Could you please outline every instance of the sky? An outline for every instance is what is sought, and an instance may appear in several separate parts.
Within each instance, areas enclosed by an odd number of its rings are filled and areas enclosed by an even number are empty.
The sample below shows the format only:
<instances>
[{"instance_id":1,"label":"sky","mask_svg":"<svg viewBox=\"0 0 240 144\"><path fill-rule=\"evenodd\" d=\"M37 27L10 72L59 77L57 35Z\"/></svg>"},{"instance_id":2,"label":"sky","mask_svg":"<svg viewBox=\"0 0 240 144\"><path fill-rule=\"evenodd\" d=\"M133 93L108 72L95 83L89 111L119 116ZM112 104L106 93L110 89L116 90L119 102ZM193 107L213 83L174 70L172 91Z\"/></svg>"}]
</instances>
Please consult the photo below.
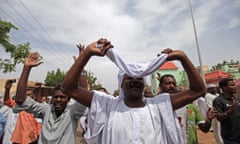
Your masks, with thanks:
<instances>
[{"instance_id":1,"label":"sky","mask_svg":"<svg viewBox=\"0 0 240 144\"><path fill-rule=\"evenodd\" d=\"M31 51L38 51L43 58L44 63L37 67L32 69L29 80L40 82L44 82L47 72L55 70L59 67L62 71L67 72L73 63L73 56L78 56L78 50L75 45L80 43L86 45L101 38L106 38L110 40L118 54L127 62L145 62L154 57L165 48L169 48L183 50L191 60L195 66L199 66L200 62L204 65L212 66L227 60L240 60L240 0L213 0L209 1L203 0L191 0L198 44L197 48L190 9L188 0L179 0L175 1L171 0L81 0L73 0L69 1L63 0L50 0L46 1L38 0L1 0L0 11L0 18L5 21L9 21L19 28L18 30L11 30L9 34L11 43L20 44L30 42ZM117 78L118 68L106 57L92 57L84 69L92 72L97 79L97 82L102 84L108 91L112 92L118 87ZM19 78L22 70L22 65L17 65L16 72L5 74L1 72L0 79L13 78ZM5 53L3 48L0 46L0 58L9 58L9 54ZM179 62L175 61L176 65L180 66Z\"/></svg>"}]
</instances>

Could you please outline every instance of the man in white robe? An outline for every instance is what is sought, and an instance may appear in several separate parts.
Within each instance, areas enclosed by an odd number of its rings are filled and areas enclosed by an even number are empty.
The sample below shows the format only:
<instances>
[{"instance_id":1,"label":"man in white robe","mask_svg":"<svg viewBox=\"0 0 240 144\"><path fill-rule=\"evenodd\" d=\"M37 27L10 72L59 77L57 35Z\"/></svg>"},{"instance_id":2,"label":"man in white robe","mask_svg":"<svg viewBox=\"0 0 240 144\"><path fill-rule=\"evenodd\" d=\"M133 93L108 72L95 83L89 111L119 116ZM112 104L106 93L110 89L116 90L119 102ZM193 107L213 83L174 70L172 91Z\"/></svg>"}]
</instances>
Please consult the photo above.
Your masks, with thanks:
<instances>
[{"instance_id":1,"label":"man in white robe","mask_svg":"<svg viewBox=\"0 0 240 144\"><path fill-rule=\"evenodd\" d=\"M166 49L162 52L165 53L144 64L127 64L111 49L112 47L111 42L106 39L102 39L92 43L85 49L80 45L78 46L83 48L81 54L70 69L65 78L62 89L65 93L84 105L89 106L88 125L85 137L86 141L90 144L120 144L124 143L143 144L147 143L152 144L175 144L173 143L181 144L182 142L180 129L176 122L177 120L174 110L187 104L197 98L205 94L205 86L198 72L185 54L181 51L174 51L170 49ZM77 83L77 80L90 58L95 55L100 56L106 55L120 68L121 72L119 76L120 92L120 96L117 98L106 94L95 91L90 91L80 87ZM150 74L162 65L166 59L169 60L179 60L182 64L188 75L190 82L190 89L189 89L177 94L171 94L165 93L160 96L149 98L143 98L144 80L144 76Z\"/></svg>"}]
</instances>

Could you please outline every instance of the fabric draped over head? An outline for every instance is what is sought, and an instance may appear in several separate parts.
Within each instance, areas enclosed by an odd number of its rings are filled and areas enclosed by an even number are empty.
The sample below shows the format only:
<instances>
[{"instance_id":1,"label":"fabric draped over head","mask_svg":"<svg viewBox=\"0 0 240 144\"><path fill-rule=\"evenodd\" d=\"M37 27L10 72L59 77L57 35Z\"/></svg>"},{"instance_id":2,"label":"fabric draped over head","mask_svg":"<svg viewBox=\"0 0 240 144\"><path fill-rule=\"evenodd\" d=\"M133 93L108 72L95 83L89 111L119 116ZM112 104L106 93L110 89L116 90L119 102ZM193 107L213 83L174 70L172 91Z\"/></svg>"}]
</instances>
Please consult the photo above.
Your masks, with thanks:
<instances>
[{"instance_id":1,"label":"fabric draped over head","mask_svg":"<svg viewBox=\"0 0 240 144\"><path fill-rule=\"evenodd\" d=\"M129 64L125 63L121 57L116 53L114 49L109 49L106 54L109 59L120 69L118 76L118 82L119 86L121 86L125 73L126 74L131 77L136 78L144 77L152 73L158 69L166 60L168 55L166 54L162 54L150 60L145 63L133 63ZM120 98L123 98L124 96L121 88L120 88L120 92L119 94Z\"/></svg>"},{"instance_id":2,"label":"fabric draped over head","mask_svg":"<svg viewBox=\"0 0 240 144\"><path fill-rule=\"evenodd\" d=\"M119 133L125 131L122 131L113 125L114 122L116 124L118 116L122 116L125 115L121 110L125 110L127 115L134 116L133 111L126 107L125 106L124 102L122 102L124 95L123 91L120 87L119 98L116 99L114 98L110 100L107 95L103 96L96 91L91 104L88 115L88 127L86 132L84 136L88 143L94 144L97 143L102 143L107 144L112 142L110 141L118 140L117 138ZM146 108L150 115L148 120L152 121L148 124L154 127L157 125L156 133L153 134L160 137L160 141L159 139L160 143L166 143L173 144L177 143L182 144L181 132L178 124L178 120L172 108L171 100L169 94L163 94L160 96L156 96L152 98L146 99ZM119 83L120 86L123 80L124 74L126 74L131 77L136 78L144 77L152 73L158 69L164 63L168 56L167 54L162 54L145 63L138 63L126 64L117 54L113 49L109 49L106 54L111 61L116 64L116 65L120 70L118 77ZM126 122L131 126L129 130L134 135L139 132L136 127L139 123L134 122L130 120ZM132 143L136 142L135 138L130 140ZM154 118L156 115L157 119ZM127 126L124 128L128 128Z\"/></svg>"}]
</instances>

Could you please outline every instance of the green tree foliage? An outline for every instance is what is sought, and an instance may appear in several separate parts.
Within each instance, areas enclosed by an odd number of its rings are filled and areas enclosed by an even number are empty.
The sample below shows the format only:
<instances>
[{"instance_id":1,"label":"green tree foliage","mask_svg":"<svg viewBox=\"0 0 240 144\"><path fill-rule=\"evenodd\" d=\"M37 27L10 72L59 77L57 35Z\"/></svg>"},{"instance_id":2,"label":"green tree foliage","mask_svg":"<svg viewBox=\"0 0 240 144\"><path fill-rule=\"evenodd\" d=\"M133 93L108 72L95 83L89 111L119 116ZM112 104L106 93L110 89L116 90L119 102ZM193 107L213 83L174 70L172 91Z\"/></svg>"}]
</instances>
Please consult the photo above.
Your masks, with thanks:
<instances>
[{"instance_id":1,"label":"green tree foliage","mask_svg":"<svg viewBox=\"0 0 240 144\"><path fill-rule=\"evenodd\" d=\"M210 71L221 70L222 70L223 66L227 65L232 68L233 67L234 67L238 68L240 63L239 60L236 60L236 61L232 59L229 61L225 60L224 59L222 63L218 63L218 64L211 67ZM240 72L240 69L239 70Z\"/></svg>"},{"instance_id":2,"label":"green tree foliage","mask_svg":"<svg viewBox=\"0 0 240 144\"><path fill-rule=\"evenodd\" d=\"M56 71L47 72L47 75L44 81L46 86L55 86L62 82L63 82L65 75L65 73L58 68Z\"/></svg>"},{"instance_id":3,"label":"green tree foliage","mask_svg":"<svg viewBox=\"0 0 240 144\"><path fill-rule=\"evenodd\" d=\"M15 29L17 30L18 28L9 22L2 21L0 18L0 42L1 46L5 49L5 52L10 54L10 58L0 58L0 70L4 73L15 71L16 64L23 63L25 58L29 55L30 51L30 45L29 43L16 45L12 44L9 40L9 35L8 35L11 29Z\"/></svg>"},{"instance_id":4,"label":"green tree foliage","mask_svg":"<svg viewBox=\"0 0 240 144\"><path fill-rule=\"evenodd\" d=\"M47 72L47 75L44 81L45 85L48 86L55 86L60 83L63 82L64 78L66 73L62 71L59 68L55 71ZM84 70L86 77L86 78L90 87L91 90L95 90L101 87L102 87L102 85L98 83L97 84L97 79L92 72L88 71L89 72L85 71Z\"/></svg>"},{"instance_id":5,"label":"green tree foliage","mask_svg":"<svg viewBox=\"0 0 240 144\"><path fill-rule=\"evenodd\" d=\"M90 89L93 90L95 90L102 87L102 85L98 83L97 84L97 79L92 72L88 71L89 72L85 71L86 75L86 79L87 79L89 86L90 84Z\"/></svg>"}]
</instances>

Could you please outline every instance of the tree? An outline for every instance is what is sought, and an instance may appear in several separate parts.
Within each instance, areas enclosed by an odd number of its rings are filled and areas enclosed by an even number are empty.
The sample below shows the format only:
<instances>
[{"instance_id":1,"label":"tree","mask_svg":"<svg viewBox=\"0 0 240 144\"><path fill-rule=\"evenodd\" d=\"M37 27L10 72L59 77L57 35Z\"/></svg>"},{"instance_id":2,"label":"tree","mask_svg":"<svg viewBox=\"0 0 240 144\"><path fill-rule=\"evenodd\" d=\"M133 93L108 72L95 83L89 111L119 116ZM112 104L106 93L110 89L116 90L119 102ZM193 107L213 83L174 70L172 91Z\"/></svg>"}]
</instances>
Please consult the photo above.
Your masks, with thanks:
<instances>
[{"instance_id":1,"label":"tree","mask_svg":"<svg viewBox=\"0 0 240 144\"><path fill-rule=\"evenodd\" d=\"M10 53L10 58L0 58L0 70L4 73L15 71L16 65L20 63L23 63L24 59L29 55L30 51L31 48L29 47L30 45L29 43L16 45L12 44L9 40L9 35L8 35L11 29L17 29L15 30L19 29L11 23L10 22L2 21L0 18L0 43L5 50L6 53Z\"/></svg>"},{"instance_id":2,"label":"tree","mask_svg":"<svg viewBox=\"0 0 240 144\"><path fill-rule=\"evenodd\" d=\"M62 82L63 82L64 78L66 74L63 70L62 72L59 68L55 71L47 72L47 75L44 81L46 86L55 86ZM102 85L97 83L97 79L92 72L88 71L89 72L85 71L84 71L87 80L91 90L94 90L99 88L103 86Z\"/></svg>"},{"instance_id":3,"label":"tree","mask_svg":"<svg viewBox=\"0 0 240 144\"><path fill-rule=\"evenodd\" d=\"M85 71L86 75L86 79L87 79L89 86L90 84L90 89L93 90L95 90L101 87L102 87L102 85L98 83L97 84L97 79L91 71L87 71L89 72Z\"/></svg>"},{"instance_id":4,"label":"tree","mask_svg":"<svg viewBox=\"0 0 240 144\"><path fill-rule=\"evenodd\" d=\"M55 86L62 82L63 81L65 76L65 72L62 71L58 68L56 71L55 73L55 71L47 72L47 75L44 81L46 86Z\"/></svg>"},{"instance_id":5,"label":"tree","mask_svg":"<svg viewBox=\"0 0 240 144\"><path fill-rule=\"evenodd\" d=\"M239 66L239 62L240 64L239 60L236 60L236 61L232 59L229 61L225 60L224 59L222 63L218 63L217 65L212 66L210 71L221 70L223 66L228 65L230 69L231 68L236 68L234 67L238 68ZM240 72L240 69L239 70Z\"/></svg>"}]
</instances>

